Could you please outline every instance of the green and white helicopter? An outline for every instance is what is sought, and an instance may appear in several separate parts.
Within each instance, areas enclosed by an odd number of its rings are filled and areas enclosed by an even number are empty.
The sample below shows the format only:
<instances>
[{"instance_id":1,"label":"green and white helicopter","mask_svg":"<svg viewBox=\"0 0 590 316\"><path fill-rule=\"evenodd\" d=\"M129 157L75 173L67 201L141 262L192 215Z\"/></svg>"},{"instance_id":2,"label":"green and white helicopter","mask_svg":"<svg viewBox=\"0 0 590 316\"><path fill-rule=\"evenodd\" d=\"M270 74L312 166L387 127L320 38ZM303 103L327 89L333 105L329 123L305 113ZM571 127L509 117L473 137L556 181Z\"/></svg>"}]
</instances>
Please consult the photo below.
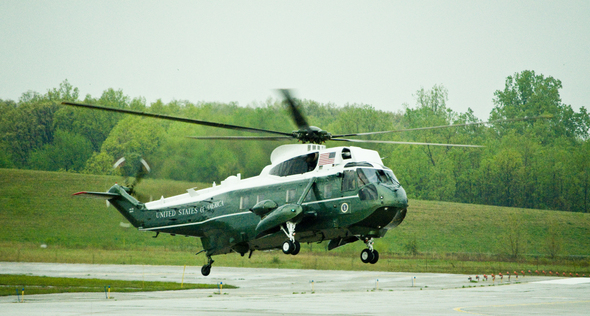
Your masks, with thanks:
<instances>
[{"instance_id":1,"label":"green and white helicopter","mask_svg":"<svg viewBox=\"0 0 590 316\"><path fill-rule=\"evenodd\" d=\"M398 131L384 131L335 135L308 124L288 90L281 90L298 130L289 133L137 111L70 102L62 102L67 105L176 121L234 130L268 134L274 136L247 136L191 137L196 139L231 140L297 140L302 143L279 146L270 155L271 164L265 167L258 176L242 179L240 175L230 176L218 185L199 190L188 189L186 193L142 204L132 196L134 189L116 184L106 192L80 192L73 195L105 199L119 211L130 223L141 231L199 237L201 242L205 253L209 261L200 269L204 276L209 275L214 261L211 256L233 252L252 255L255 250L281 249L286 254L295 255L299 253L301 243L329 241L329 250L360 240L367 245L360 255L361 262L375 264L380 254L373 247L374 238L381 238L391 229L401 224L407 214L408 202L406 192L390 168L384 165L378 152L353 146L345 146L328 148L323 144L328 141L355 143L381 143L471 147L483 147L474 145L423 143L351 139L347 137L389 133ZM430 129L490 123L494 122L472 123L423 128Z\"/></svg>"}]
</instances>

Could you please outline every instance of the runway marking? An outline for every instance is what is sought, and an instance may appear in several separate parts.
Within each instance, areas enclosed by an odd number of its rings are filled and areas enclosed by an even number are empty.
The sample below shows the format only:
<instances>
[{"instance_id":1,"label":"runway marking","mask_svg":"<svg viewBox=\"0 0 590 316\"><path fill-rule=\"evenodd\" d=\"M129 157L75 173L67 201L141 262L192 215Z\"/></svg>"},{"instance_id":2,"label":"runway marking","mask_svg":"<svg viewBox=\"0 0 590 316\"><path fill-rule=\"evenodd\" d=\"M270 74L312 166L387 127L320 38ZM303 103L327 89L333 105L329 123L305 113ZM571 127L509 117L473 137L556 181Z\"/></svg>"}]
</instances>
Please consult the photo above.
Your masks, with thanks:
<instances>
[{"instance_id":1,"label":"runway marking","mask_svg":"<svg viewBox=\"0 0 590 316\"><path fill-rule=\"evenodd\" d=\"M490 315L488 314L483 314L472 312L461 310L464 308L474 308L489 307L487 308L494 307L508 307L525 306L546 305L569 304L590 303L590 299L585 301L567 301L557 302L535 303L514 304L498 305L488 305L470 306L460 307L454 308L455 311L476 315Z\"/></svg>"},{"instance_id":2,"label":"runway marking","mask_svg":"<svg viewBox=\"0 0 590 316\"><path fill-rule=\"evenodd\" d=\"M564 284L568 285L579 284L590 283L590 278L569 278L565 279L559 279L555 280L543 281L534 282L532 283L552 284Z\"/></svg>"}]
</instances>

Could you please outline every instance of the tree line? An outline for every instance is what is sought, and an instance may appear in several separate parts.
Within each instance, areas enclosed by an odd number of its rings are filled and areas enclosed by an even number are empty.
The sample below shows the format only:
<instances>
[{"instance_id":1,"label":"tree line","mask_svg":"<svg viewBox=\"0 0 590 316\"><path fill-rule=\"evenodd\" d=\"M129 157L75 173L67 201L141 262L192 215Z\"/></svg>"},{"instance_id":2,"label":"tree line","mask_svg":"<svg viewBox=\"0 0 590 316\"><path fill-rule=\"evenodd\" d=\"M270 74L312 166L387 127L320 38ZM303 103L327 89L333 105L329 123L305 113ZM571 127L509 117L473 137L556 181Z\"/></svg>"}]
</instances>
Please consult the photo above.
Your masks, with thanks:
<instances>
[{"instance_id":1,"label":"tree line","mask_svg":"<svg viewBox=\"0 0 590 316\"><path fill-rule=\"evenodd\" d=\"M235 103L192 102L176 100L166 103L159 100L147 105L145 99L126 96L121 90L106 89L98 99L88 95L81 99L78 90L67 81L43 94L30 91L22 94L18 101L0 99L0 167L100 174L116 174L129 171L113 168L113 162L122 157L132 158L143 157L153 166L149 177L200 182L217 182L239 172L245 177L256 176L269 161L271 150L285 142L191 140L185 136L234 135L252 135L195 125L64 106L61 101L72 101L186 117L217 122L289 132L296 129L281 101L269 100L242 107ZM409 198L581 212L590 212L590 146L589 139L590 117L584 106L577 111L562 102L559 93L562 86L560 80L527 70L507 77L504 88L494 92L494 107L486 121L545 115L552 115L551 119L498 123L432 130L413 131L370 136L365 139L485 145L480 148L377 144L367 144L362 146L379 151L386 165L392 169L406 189ZM397 112L380 111L367 104L348 104L342 107L305 100L300 103L309 123L334 134L403 129L475 122L480 122L471 109L464 113L455 112L448 105L448 92L441 84L428 89L421 88L415 94L416 104Z\"/></svg>"}]
</instances>

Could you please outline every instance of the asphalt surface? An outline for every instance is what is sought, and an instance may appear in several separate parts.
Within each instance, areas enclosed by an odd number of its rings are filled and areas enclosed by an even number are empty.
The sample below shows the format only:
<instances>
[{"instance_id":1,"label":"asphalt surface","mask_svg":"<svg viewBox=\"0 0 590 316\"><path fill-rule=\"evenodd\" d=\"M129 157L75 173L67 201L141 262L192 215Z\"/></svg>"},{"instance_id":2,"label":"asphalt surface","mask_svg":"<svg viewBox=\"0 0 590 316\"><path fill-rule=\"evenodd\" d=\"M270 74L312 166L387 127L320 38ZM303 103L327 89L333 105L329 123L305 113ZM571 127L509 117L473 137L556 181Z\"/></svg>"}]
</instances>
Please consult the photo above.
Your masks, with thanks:
<instances>
[{"instance_id":1,"label":"asphalt surface","mask_svg":"<svg viewBox=\"0 0 590 316\"><path fill-rule=\"evenodd\" d=\"M0 315L250 315L421 315L425 314L448 315L472 314L477 315L552 315L556 314L573 315L588 315L590 310L590 278L571 278L528 276L518 279L474 282L470 282L467 275L352 271L334 271L213 267L210 277L201 276L200 267L123 265L59 264L43 263L22 263L0 262L0 274L25 274L45 276L156 281L173 281L191 283L231 284L240 287L236 289L209 290L191 290L160 292L120 293L113 287L110 300L106 298L104 293L81 293L38 295L25 295L25 303L17 303L17 295L0 297Z\"/></svg>"}]
</instances>

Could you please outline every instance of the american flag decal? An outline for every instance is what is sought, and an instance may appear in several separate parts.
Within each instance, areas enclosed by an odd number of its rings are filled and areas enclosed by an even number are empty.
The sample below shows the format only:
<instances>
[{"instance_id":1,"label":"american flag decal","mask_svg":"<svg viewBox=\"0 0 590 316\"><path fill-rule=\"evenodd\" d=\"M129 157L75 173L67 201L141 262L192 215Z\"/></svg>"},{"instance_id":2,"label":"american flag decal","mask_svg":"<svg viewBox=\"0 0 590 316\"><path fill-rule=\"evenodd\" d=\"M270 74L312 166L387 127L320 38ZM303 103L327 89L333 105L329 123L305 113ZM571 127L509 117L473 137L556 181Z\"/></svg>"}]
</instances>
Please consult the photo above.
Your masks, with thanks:
<instances>
[{"instance_id":1,"label":"american flag decal","mask_svg":"<svg viewBox=\"0 0 590 316\"><path fill-rule=\"evenodd\" d=\"M333 164L336 154L336 152L331 152L329 153L322 153L319 157L319 164L320 166L324 165Z\"/></svg>"}]
</instances>

